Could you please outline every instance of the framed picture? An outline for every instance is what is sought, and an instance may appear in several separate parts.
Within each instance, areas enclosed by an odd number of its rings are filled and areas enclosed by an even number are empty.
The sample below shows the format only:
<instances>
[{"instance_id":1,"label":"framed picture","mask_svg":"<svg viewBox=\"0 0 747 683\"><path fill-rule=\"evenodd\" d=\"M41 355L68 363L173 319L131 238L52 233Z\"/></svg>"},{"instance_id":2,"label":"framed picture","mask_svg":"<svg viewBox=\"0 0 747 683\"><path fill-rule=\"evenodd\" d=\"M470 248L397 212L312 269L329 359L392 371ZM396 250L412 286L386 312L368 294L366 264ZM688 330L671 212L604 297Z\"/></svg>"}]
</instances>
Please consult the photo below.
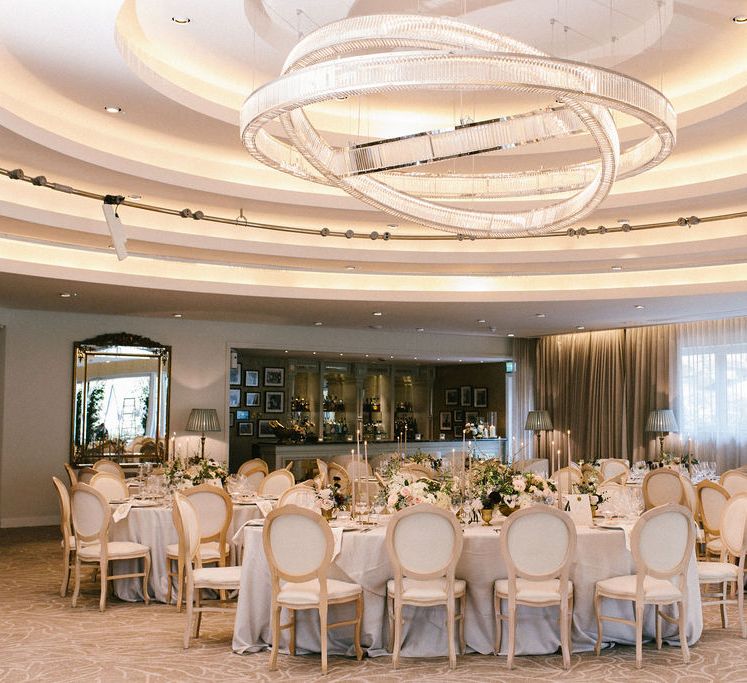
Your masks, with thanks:
<instances>
[{"instance_id":1,"label":"framed picture","mask_svg":"<svg viewBox=\"0 0 747 683\"><path fill-rule=\"evenodd\" d=\"M246 370L245 375L245 386L250 387L255 387L259 386L259 371L255 370Z\"/></svg>"},{"instance_id":2,"label":"framed picture","mask_svg":"<svg viewBox=\"0 0 747 683\"><path fill-rule=\"evenodd\" d=\"M238 436L254 436L254 422L238 422Z\"/></svg>"},{"instance_id":3,"label":"framed picture","mask_svg":"<svg viewBox=\"0 0 747 683\"><path fill-rule=\"evenodd\" d=\"M457 388L451 389L445 389L445 405L449 406L450 405L458 405L459 394Z\"/></svg>"},{"instance_id":4,"label":"framed picture","mask_svg":"<svg viewBox=\"0 0 747 683\"><path fill-rule=\"evenodd\" d=\"M284 391L265 391L265 408L264 412L269 413L284 413Z\"/></svg>"},{"instance_id":5,"label":"framed picture","mask_svg":"<svg viewBox=\"0 0 747 683\"><path fill-rule=\"evenodd\" d=\"M258 422L257 434L258 438L272 438L276 436L269 424L272 420L264 419L260 419Z\"/></svg>"},{"instance_id":6,"label":"framed picture","mask_svg":"<svg viewBox=\"0 0 747 683\"><path fill-rule=\"evenodd\" d=\"M260 407L260 392L245 392L245 406L250 407Z\"/></svg>"},{"instance_id":7,"label":"framed picture","mask_svg":"<svg viewBox=\"0 0 747 683\"><path fill-rule=\"evenodd\" d=\"M237 407L240 405L241 395L241 389L229 389L229 407Z\"/></svg>"},{"instance_id":8,"label":"framed picture","mask_svg":"<svg viewBox=\"0 0 747 683\"><path fill-rule=\"evenodd\" d=\"M474 400L474 407L479 408L487 408L487 388L474 388L473 396Z\"/></svg>"},{"instance_id":9,"label":"framed picture","mask_svg":"<svg viewBox=\"0 0 747 683\"><path fill-rule=\"evenodd\" d=\"M284 387L284 368L276 367L269 367L264 369L264 385L268 387Z\"/></svg>"},{"instance_id":10,"label":"framed picture","mask_svg":"<svg viewBox=\"0 0 747 683\"><path fill-rule=\"evenodd\" d=\"M236 367L231 367L229 371L229 384L234 385L241 385L241 364L237 363Z\"/></svg>"},{"instance_id":11,"label":"framed picture","mask_svg":"<svg viewBox=\"0 0 747 683\"><path fill-rule=\"evenodd\" d=\"M250 411L241 409L240 409L236 411L236 420L239 421L245 421L250 419Z\"/></svg>"},{"instance_id":12,"label":"framed picture","mask_svg":"<svg viewBox=\"0 0 747 683\"><path fill-rule=\"evenodd\" d=\"M465 415L465 419L467 423L475 424L478 422L479 416L476 411L466 411Z\"/></svg>"},{"instance_id":13,"label":"framed picture","mask_svg":"<svg viewBox=\"0 0 747 683\"><path fill-rule=\"evenodd\" d=\"M230 413L229 422L229 427L234 427L235 421L235 415L234 413Z\"/></svg>"},{"instance_id":14,"label":"framed picture","mask_svg":"<svg viewBox=\"0 0 747 683\"><path fill-rule=\"evenodd\" d=\"M468 407L472 406L472 386L460 386L460 400L459 405L463 407Z\"/></svg>"},{"instance_id":15,"label":"framed picture","mask_svg":"<svg viewBox=\"0 0 747 683\"><path fill-rule=\"evenodd\" d=\"M445 431L451 431L453 427L452 424L452 415L451 411L441 411L439 414L439 426L440 430Z\"/></svg>"},{"instance_id":16,"label":"framed picture","mask_svg":"<svg viewBox=\"0 0 747 683\"><path fill-rule=\"evenodd\" d=\"M465 420L465 411L463 410L454 410L453 413L453 422L456 423L462 424Z\"/></svg>"}]
</instances>

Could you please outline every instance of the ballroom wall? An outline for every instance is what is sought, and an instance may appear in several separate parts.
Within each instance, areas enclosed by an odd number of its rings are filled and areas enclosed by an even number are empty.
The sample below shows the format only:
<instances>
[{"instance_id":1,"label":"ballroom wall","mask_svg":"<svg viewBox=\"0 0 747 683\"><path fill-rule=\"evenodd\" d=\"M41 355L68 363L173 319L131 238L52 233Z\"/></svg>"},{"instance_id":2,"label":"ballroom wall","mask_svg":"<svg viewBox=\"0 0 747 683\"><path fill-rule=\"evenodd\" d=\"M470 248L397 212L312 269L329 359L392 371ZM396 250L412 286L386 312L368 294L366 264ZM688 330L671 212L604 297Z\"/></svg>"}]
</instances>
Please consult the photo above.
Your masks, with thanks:
<instances>
[{"instance_id":1,"label":"ballroom wall","mask_svg":"<svg viewBox=\"0 0 747 683\"><path fill-rule=\"evenodd\" d=\"M4 345L0 343L0 527L56 524L58 519L57 501L49 478L54 474L66 481L63 465L69 457L72 342L105 333L126 332L146 336L173 347L171 411L171 430L182 445L187 438L197 443L198 437L182 431L192 407L217 407L224 432L207 435L206 452L223 461L227 455L227 387L228 351L229 347L329 351L402 355L450 355L510 358L511 340L486 336L465 336L262 325L138 317L33 311L0 308L0 326L4 326Z\"/></svg>"}]
</instances>

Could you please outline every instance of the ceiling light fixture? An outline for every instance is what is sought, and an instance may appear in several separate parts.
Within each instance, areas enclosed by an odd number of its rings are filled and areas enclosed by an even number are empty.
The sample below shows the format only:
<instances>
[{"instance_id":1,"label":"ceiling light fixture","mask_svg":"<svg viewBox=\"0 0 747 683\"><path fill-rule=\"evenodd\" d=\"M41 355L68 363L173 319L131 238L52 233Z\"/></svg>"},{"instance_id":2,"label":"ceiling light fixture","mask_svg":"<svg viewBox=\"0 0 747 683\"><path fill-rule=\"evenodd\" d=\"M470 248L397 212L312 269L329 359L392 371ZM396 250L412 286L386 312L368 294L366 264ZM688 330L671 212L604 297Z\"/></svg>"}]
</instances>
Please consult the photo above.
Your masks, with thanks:
<instances>
[{"instance_id":1,"label":"ceiling light fixture","mask_svg":"<svg viewBox=\"0 0 747 683\"><path fill-rule=\"evenodd\" d=\"M613 265L611 268L611 270L615 272L619 272L623 270L622 266L618 265Z\"/></svg>"},{"instance_id":2,"label":"ceiling light fixture","mask_svg":"<svg viewBox=\"0 0 747 683\"><path fill-rule=\"evenodd\" d=\"M383 316L383 312L379 311L376 311L372 313L373 316L377 316L378 317Z\"/></svg>"},{"instance_id":3,"label":"ceiling light fixture","mask_svg":"<svg viewBox=\"0 0 747 683\"><path fill-rule=\"evenodd\" d=\"M476 322L479 324L483 324L487 322L485 319L478 319Z\"/></svg>"},{"instance_id":4,"label":"ceiling light fixture","mask_svg":"<svg viewBox=\"0 0 747 683\"><path fill-rule=\"evenodd\" d=\"M576 330L584 330L585 328L586 327L582 325L578 325L577 327L576 325Z\"/></svg>"},{"instance_id":5,"label":"ceiling light fixture","mask_svg":"<svg viewBox=\"0 0 747 683\"><path fill-rule=\"evenodd\" d=\"M747 15L737 15L732 18L732 21L738 24L747 24Z\"/></svg>"},{"instance_id":6,"label":"ceiling light fixture","mask_svg":"<svg viewBox=\"0 0 747 683\"><path fill-rule=\"evenodd\" d=\"M185 25L191 22L191 18L184 16L175 16L171 18L172 22L173 22L179 25Z\"/></svg>"},{"instance_id":7,"label":"ceiling light fixture","mask_svg":"<svg viewBox=\"0 0 747 683\"><path fill-rule=\"evenodd\" d=\"M313 322L314 326L323 326L323 322L319 321Z\"/></svg>"},{"instance_id":8,"label":"ceiling light fixture","mask_svg":"<svg viewBox=\"0 0 747 683\"><path fill-rule=\"evenodd\" d=\"M79 295L75 292L60 292L58 296L61 298L73 298L78 296Z\"/></svg>"},{"instance_id":9,"label":"ceiling light fixture","mask_svg":"<svg viewBox=\"0 0 747 683\"><path fill-rule=\"evenodd\" d=\"M646 306L642 305L638 304L640 305L635 305L635 309L640 310L644 309L645 307Z\"/></svg>"},{"instance_id":10,"label":"ceiling light fixture","mask_svg":"<svg viewBox=\"0 0 747 683\"><path fill-rule=\"evenodd\" d=\"M416 332L418 332L420 333L425 331L425 328L419 327L420 328L416 328Z\"/></svg>"},{"instance_id":11,"label":"ceiling light fixture","mask_svg":"<svg viewBox=\"0 0 747 683\"><path fill-rule=\"evenodd\" d=\"M560 231L592 212L607 197L615 180L630 177L661 163L673 151L677 113L662 93L640 81L616 72L584 63L552 58L517 40L447 18L412 15L373 15L347 18L327 25L305 36L287 56L280 77L256 89L242 105L240 126L243 143L253 157L273 168L307 180L333 186L393 216L453 234L497 238L540 235ZM333 148L310 123L303 107L345 96L432 89L464 93L487 89L544 95L558 102L550 108L455 125L446 129ZM587 131L597 146L598 158L547 169L481 174L408 173L397 170L465 156L496 152ZM574 191L570 197L528 211L488 212L437 203L457 198L497 199ZM610 108L633 117L650 128L648 137L622 150ZM274 121L281 123L291 144L269 134Z\"/></svg>"},{"instance_id":12,"label":"ceiling light fixture","mask_svg":"<svg viewBox=\"0 0 747 683\"><path fill-rule=\"evenodd\" d=\"M172 316L173 318L177 318L179 319L183 318L183 314L179 313L173 313Z\"/></svg>"},{"instance_id":13,"label":"ceiling light fixture","mask_svg":"<svg viewBox=\"0 0 747 683\"><path fill-rule=\"evenodd\" d=\"M354 271L356 270L356 266L352 265L349 265L344 268L348 271Z\"/></svg>"},{"instance_id":14,"label":"ceiling light fixture","mask_svg":"<svg viewBox=\"0 0 747 683\"><path fill-rule=\"evenodd\" d=\"M537 313L534 315L538 318L545 318L546 316L546 314L544 313Z\"/></svg>"},{"instance_id":15,"label":"ceiling light fixture","mask_svg":"<svg viewBox=\"0 0 747 683\"><path fill-rule=\"evenodd\" d=\"M513 333L507 333L507 335L506 336L511 338L515 337L515 334Z\"/></svg>"},{"instance_id":16,"label":"ceiling light fixture","mask_svg":"<svg viewBox=\"0 0 747 683\"><path fill-rule=\"evenodd\" d=\"M122 112L122 108L117 106L108 106L108 105L104 107L104 108L107 113L114 114L120 113Z\"/></svg>"}]
</instances>

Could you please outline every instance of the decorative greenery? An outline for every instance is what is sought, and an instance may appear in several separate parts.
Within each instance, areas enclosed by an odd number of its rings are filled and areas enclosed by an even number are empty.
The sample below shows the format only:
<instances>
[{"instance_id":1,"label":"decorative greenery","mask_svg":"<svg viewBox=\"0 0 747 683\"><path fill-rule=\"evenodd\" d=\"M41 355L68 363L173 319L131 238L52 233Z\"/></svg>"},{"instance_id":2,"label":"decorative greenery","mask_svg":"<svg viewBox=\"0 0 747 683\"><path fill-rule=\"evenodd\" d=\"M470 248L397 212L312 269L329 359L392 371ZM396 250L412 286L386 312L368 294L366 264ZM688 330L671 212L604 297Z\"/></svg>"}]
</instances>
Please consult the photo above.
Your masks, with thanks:
<instances>
[{"instance_id":1,"label":"decorative greenery","mask_svg":"<svg viewBox=\"0 0 747 683\"><path fill-rule=\"evenodd\" d=\"M175 485L180 481L189 481L194 485L198 485L206 481L219 479L224 485L228 476L228 473L224 466L210 458L202 458L198 455L187 458L186 462L179 458L176 458L167 465L164 470L164 474L170 485Z\"/></svg>"},{"instance_id":2,"label":"decorative greenery","mask_svg":"<svg viewBox=\"0 0 747 683\"><path fill-rule=\"evenodd\" d=\"M329 486L316 491L316 505L322 510L326 511L343 508L347 503L347 498L341 492L340 484L335 482Z\"/></svg>"},{"instance_id":3,"label":"decorative greenery","mask_svg":"<svg viewBox=\"0 0 747 683\"><path fill-rule=\"evenodd\" d=\"M436 472L440 472L442 464L441 458L437 457L430 453L424 452L419 448L418 448L415 453L407 457L406 461L427 466Z\"/></svg>"},{"instance_id":4,"label":"decorative greenery","mask_svg":"<svg viewBox=\"0 0 747 683\"><path fill-rule=\"evenodd\" d=\"M397 473L389 481L385 490L380 493L379 502L385 505L388 509L393 511L424 503L429 503L445 509L450 509L451 497L451 481L441 482L428 479L415 480L412 476L407 474Z\"/></svg>"},{"instance_id":5,"label":"decorative greenery","mask_svg":"<svg viewBox=\"0 0 747 683\"><path fill-rule=\"evenodd\" d=\"M489 430L488 426L484 424L483 418L479 418L474 422L467 422L464 426L464 432L467 439L475 439L488 438L489 434Z\"/></svg>"},{"instance_id":6,"label":"decorative greenery","mask_svg":"<svg viewBox=\"0 0 747 683\"><path fill-rule=\"evenodd\" d=\"M592 468L582 470L582 480L573 487L575 492L579 494L589 494L590 505L597 506L609 497L603 492L598 491L599 479L599 472Z\"/></svg>"},{"instance_id":7,"label":"decorative greenery","mask_svg":"<svg viewBox=\"0 0 747 683\"><path fill-rule=\"evenodd\" d=\"M547 480L532 472L519 472L497 460L491 459L474 463L470 475L471 489L483 508L491 508L497 506L504 506L511 509L527 507L535 502L552 503L555 497L556 487L552 481Z\"/></svg>"},{"instance_id":8,"label":"decorative greenery","mask_svg":"<svg viewBox=\"0 0 747 683\"><path fill-rule=\"evenodd\" d=\"M275 434L280 442L301 443L308 440L316 440L315 424L306 416L298 420L293 420L287 427L277 420L273 420L269 422L269 426Z\"/></svg>"}]
</instances>

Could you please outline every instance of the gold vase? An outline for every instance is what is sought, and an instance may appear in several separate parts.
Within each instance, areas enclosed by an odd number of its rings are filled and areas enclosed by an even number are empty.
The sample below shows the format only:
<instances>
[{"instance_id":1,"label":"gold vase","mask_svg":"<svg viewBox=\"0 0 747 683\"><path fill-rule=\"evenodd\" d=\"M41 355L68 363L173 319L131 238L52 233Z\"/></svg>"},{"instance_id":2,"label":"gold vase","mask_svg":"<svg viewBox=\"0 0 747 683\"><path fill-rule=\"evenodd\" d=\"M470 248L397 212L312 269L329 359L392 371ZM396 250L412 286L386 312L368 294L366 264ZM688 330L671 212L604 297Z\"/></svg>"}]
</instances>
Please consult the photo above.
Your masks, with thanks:
<instances>
[{"instance_id":1,"label":"gold vase","mask_svg":"<svg viewBox=\"0 0 747 683\"><path fill-rule=\"evenodd\" d=\"M483 525L490 527L493 514L493 508L482 508L480 511L481 516L483 521Z\"/></svg>"},{"instance_id":2,"label":"gold vase","mask_svg":"<svg viewBox=\"0 0 747 683\"><path fill-rule=\"evenodd\" d=\"M502 504L500 505L499 506L499 510L502 515L506 517L507 517L511 514L516 510L519 508L512 508L507 505Z\"/></svg>"},{"instance_id":3,"label":"gold vase","mask_svg":"<svg viewBox=\"0 0 747 683\"><path fill-rule=\"evenodd\" d=\"M323 518L327 520L327 521L331 521L333 519L333 515L334 509L323 509L321 510Z\"/></svg>"}]
</instances>

